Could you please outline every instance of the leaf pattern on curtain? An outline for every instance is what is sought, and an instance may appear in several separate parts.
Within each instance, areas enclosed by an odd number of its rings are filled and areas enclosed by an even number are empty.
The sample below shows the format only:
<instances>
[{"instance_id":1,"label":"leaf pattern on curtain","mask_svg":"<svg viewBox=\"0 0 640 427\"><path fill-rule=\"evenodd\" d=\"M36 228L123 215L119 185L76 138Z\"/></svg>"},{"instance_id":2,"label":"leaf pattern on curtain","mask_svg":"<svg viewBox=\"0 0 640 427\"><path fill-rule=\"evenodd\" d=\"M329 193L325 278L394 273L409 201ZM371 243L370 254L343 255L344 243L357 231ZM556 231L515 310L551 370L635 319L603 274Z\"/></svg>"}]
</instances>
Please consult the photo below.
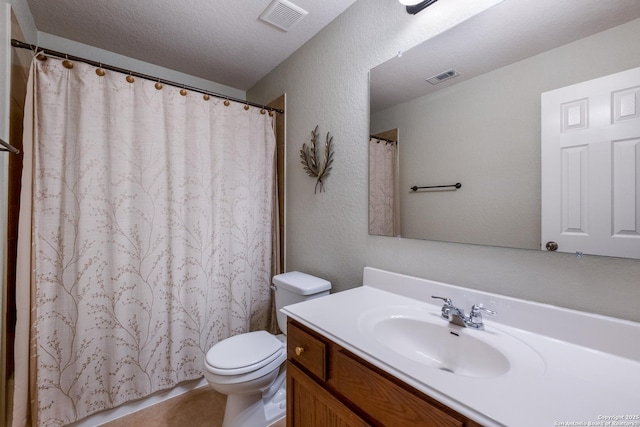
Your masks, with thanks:
<instances>
[{"instance_id":1,"label":"leaf pattern on curtain","mask_svg":"<svg viewBox=\"0 0 640 427\"><path fill-rule=\"evenodd\" d=\"M205 101L197 92L181 96L178 88L155 89L154 82L141 79L129 84L121 73L108 72L103 78L96 75L94 67L77 62L70 71L56 59L35 62L34 187L34 260L35 264L33 344L36 351L37 425L62 425L203 375L204 354L214 343L229 336L266 327L270 308L271 232L275 143L272 118L253 107L245 111L240 103L225 107L221 99Z\"/></svg>"},{"instance_id":2,"label":"leaf pattern on curtain","mask_svg":"<svg viewBox=\"0 0 640 427\"><path fill-rule=\"evenodd\" d=\"M396 236L399 232L397 225L396 210L396 173L397 147L396 143L389 143L376 138L370 138L369 147L369 235Z\"/></svg>"}]
</instances>

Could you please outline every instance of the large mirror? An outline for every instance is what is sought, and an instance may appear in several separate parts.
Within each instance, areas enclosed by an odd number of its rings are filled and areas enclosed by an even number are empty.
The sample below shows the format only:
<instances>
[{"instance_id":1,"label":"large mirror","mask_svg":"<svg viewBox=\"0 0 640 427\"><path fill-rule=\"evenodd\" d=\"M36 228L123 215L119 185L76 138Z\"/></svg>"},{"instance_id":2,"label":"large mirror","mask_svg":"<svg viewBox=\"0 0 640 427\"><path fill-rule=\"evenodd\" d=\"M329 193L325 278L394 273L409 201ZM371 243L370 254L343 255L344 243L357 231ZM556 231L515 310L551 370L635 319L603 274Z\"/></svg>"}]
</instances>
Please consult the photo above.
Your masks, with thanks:
<instances>
[{"instance_id":1,"label":"large mirror","mask_svg":"<svg viewBox=\"0 0 640 427\"><path fill-rule=\"evenodd\" d=\"M541 249L541 227L540 106L541 93L640 66L640 6L636 0L505 0L470 20L372 69L370 73L370 207L370 234L531 249ZM384 170L387 177L380 179L377 170ZM390 130L395 138L384 138ZM426 82L432 76L438 84ZM411 190L413 186L431 188ZM447 186L461 183L460 188Z\"/></svg>"}]
</instances>

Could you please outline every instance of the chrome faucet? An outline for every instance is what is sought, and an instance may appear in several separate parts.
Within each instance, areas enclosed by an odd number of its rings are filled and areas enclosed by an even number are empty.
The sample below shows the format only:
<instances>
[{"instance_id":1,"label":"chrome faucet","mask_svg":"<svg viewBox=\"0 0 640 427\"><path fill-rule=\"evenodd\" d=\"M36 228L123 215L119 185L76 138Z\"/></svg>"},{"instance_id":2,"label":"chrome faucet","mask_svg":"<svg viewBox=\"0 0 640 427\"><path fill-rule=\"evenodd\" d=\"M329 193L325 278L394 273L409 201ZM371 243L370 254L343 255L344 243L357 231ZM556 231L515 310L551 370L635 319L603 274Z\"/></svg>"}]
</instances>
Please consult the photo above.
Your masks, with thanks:
<instances>
[{"instance_id":1,"label":"chrome faucet","mask_svg":"<svg viewBox=\"0 0 640 427\"><path fill-rule=\"evenodd\" d=\"M444 301L444 304L441 311L441 317L453 324L463 327L473 328L479 330L484 330L484 325L482 317L482 312L492 316L498 314L494 311L483 307L482 304L477 304L472 306L469 316L466 316L463 309L460 309L454 306L451 299L445 297L431 296L435 299L440 299Z\"/></svg>"}]
</instances>

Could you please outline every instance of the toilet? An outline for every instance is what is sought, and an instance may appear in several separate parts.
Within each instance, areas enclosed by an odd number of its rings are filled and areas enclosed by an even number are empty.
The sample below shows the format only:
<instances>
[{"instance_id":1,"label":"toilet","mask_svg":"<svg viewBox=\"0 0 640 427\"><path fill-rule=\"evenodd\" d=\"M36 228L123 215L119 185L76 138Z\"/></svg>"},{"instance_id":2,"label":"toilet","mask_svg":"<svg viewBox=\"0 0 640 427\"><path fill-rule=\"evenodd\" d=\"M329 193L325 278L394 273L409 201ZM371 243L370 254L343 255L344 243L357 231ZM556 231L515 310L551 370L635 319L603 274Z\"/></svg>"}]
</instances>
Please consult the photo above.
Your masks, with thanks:
<instances>
[{"instance_id":1,"label":"toilet","mask_svg":"<svg viewBox=\"0 0 640 427\"><path fill-rule=\"evenodd\" d=\"M217 343L206 353L204 375L211 388L227 396L223 427L266 427L284 417L286 410L286 360L287 356L286 339L286 316L279 310L288 305L328 295L331 287L329 281L303 273L294 271L274 276L272 281L275 292L275 301L278 325L283 334L275 335L262 331L244 333L223 340Z\"/></svg>"}]
</instances>

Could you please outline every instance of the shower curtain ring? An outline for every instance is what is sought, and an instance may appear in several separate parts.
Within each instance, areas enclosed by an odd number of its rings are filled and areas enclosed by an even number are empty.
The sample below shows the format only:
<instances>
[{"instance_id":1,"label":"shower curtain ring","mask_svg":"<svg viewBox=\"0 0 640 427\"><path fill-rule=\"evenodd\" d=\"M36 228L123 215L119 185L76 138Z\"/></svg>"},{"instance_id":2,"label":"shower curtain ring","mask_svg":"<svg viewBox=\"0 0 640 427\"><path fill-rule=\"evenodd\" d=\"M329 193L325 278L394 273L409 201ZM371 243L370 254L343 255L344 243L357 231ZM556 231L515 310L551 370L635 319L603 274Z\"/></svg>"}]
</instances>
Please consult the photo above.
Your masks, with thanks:
<instances>
[{"instance_id":1,"label":"shower curtain ring","mask_svg":"<svg viewBox=\"0 0 640 427\"><path fill-rule=\"evenodd\" d=\"M73 67L73 62L69 61L68 58L68 54L65 55L65 60L62 61L62 65L66 68L68 69L72 69Z\"/></svg>"},{"instance_id":2,"label":"shower curtain ring","mask_svg":"<svg viewBox=\"0 0 640 427\"><path fill-rule=\"evenodd\" d=\"M43 53L45 52L39 52L37 44L34 49L34 54L36 58L37 59L41 61L46 61L48 57Z\"/></svg>"}]
</instances>

